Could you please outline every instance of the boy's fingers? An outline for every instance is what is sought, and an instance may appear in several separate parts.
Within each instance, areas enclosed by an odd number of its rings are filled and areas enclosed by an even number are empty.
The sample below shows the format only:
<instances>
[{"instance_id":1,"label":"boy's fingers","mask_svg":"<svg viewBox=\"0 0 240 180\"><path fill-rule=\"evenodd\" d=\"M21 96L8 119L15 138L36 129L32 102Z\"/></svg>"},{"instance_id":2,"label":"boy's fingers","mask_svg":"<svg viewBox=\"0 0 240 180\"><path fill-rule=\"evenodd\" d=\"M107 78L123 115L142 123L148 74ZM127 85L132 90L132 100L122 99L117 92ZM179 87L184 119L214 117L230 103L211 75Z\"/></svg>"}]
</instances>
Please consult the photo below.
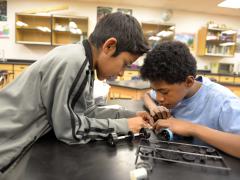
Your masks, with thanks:
<instances>
[{"instance_id":1,"label":"boy's fingers","mask_svg":"<svg viewBox=\"0 0 240 180\"><path fill-rule=\"evenodd\" d=\"M158 112L157 115L159 119L163 119L163 117L162 112Z\"/></svg>"},{"instance_id":2,"label":"boy's fingers","mask_svg":"<svg viewBox=\"0 0 240 180\"><path fill-rule=\"evenodd\" d=\"M149 122L149 123L152 127L154 123L154 120L152 118Z\"/></svg>"},{"instance_id":3,"label":"boy's fingers","mask_svg":"<svg viewBox=\"0 0 240 180\"><path fill-rule=\"evenodd\" d=\"M152 120L152 116L151 118L150 114L146 113L146 115L147 119Z\"/></svg>"},{"instance_id":4,"label":"boy's fingers","mask_svg":"<svg viewBox=\"0 0 240 180\"><path fill-rule=\"evenodd\" d=\"M145 123L144 125L144 129L145 128L151 129L152 127L153 126L148 123Z\"/></svg>"},{"instance_id":5,"label":"boy's fingers","mask_svg":"<svg viewBox=\"0 0 240 180\"><path fill-rule=\"evenodd\" d=\"M144 121L148 123L152 126L154 123L154 119L147 113L145 118L143 118Z\"/></svg>"},{"instance_id":6,"label":"boy's fingers","mask_svg":"<svg viewBox=\"0 0 240 180\"><path fill-rule=\"evenodd\" d=\"M168 111L167 114L167 118L170 118L171 116L170 111Z\"/></svg>"},{"instance_id":7,"label":"boy's fingers","mask_svg":"<svg viewBox=\"0 0 240 180\"><path fill-rule=\"evenodd\" d=\"M167 112L165 111L163 111L162 115L163 113L163 119L167 119Z\"/></svg>"},{"instance_id":8,"label":"boy's fingers","mask_svg":"<svg viewBox=\"0 0 240 180\"><path fill-rule=\"evenodd\" d=\"M167 129L168 125L167 120L159 120L156 122L155 123L153 126L153 128L159 130L157 129L165 128L166 127Z\"/></svg>"}]
</instances>

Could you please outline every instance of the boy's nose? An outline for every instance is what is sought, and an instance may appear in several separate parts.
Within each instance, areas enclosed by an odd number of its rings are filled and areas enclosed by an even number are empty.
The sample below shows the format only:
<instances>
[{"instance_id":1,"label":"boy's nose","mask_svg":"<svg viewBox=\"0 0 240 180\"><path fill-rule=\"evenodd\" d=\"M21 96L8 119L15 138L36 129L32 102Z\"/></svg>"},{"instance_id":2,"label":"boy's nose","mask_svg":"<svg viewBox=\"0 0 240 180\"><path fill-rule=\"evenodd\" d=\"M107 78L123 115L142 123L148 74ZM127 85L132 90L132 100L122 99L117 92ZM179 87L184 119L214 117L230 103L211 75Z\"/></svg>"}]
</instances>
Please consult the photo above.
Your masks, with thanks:
<instances>
[{"instance_id":1,"label":"boy's nose","mask_svg":"<svg viewBox=\"0 0 240 180\"><path fill-rule=\"evenodd\" d=\"M164 102L164 97L159 93L157 93L157 101L160 102Z\"/></svg>"}]
</instances>

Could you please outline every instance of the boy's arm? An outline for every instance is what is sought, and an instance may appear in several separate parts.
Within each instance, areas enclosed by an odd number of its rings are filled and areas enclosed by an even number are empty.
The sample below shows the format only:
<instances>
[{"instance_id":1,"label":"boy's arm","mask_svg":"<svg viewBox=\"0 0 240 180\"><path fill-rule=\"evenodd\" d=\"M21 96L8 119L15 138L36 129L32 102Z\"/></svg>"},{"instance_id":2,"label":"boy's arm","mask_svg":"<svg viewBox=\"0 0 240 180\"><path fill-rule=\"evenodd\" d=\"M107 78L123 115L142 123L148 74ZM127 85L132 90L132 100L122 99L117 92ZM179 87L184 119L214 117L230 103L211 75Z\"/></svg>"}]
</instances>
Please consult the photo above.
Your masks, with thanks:
<instances>
[{"instance_id":1,"label":"boy's arm","mask_svg":"<svg viewBox=\"0 0 240 180\"><path fill-rule=\"evenodd\" d=\"M144 103L148 110L151 112L152 110L157 108L157 105L154 101L150 96L150 92L151 90L147 92L146 92L143 97Z\"/></svg>"},{"instance_id":2,"label":"boy's arm","mask_svg":"<svg viewBox=\"0 0 240 180\"><path fill-rule=\"evenodd\" d=\"M74 144L87 143L92 139L96 139L100 136L105 137L114 130L117 133L128 133L130 125L137 130L146 125L143 117L137 117L129 123L130 119L124 118L97 118L96 114L88 118L87 114L93 106L90 86L90 78L88 68L87 59L82 54L75 53L82 50L78 46L70 45L59 47L48 53L42 60L39 69L39 76L41 80L39 87L40 91L42 107L47 114L47 118L58 139L68 144ZM86 60L81 62L81 58Z\"/></svg>"},{"instance_id":3,"label":"boy's arm","mask_svg":"<svg viewBox=\"0 0 240 180\"><path fill-rule=\"evenodd\" d=\"M153 99L150 94L153 90L149 90L151 91L146 92L143 97L144 103L147 108L149 111L151 116L154 117L154 120L161 119L165 119L170 117L171 116L170 112L166 107L158 105L156 103Z\"/></svg>"},{"instance_id":4,"label":"boy's arm","mask_svg":"<svg viewBox=\"0 0 240 180\"><path fill-rule=\"evenodd\" d=\"M176 119L172 117L166 120L159 120L159 121L155 123L154 128L158 129L165 128L169 128L173 133L184 136L192 136L198 138L207 143L231 155L240 158L240 136L239 134L235 134L224 132L218 130L212 129L208 127L197 124L194 124L190 122L184 120Z\"/></svg>"},{"instance_id":5,"label":"boy's arm","mask_svg":"<svg viewBox=\"0 0 240 180\"><path fill-rule=\"evenodd\" d=\"M117 133L126 134L131 129L135 134L142 127L149 126L146 122L143 117L123 118L117 116L114 118L97 118L97 114L93 115L89 117L84 113L75 112L78 111L71 105L71 101L68 101L66 94L68 94L66 86L62 85L60 86L61 83L59 83L54 94L55 97L53 103L51 115L51 123L55 133L56 137L60 140L68 144L81 144L89 142L90 140L97 139L100 137L106 137L113 131ZM79 99L79 102L82 102L82 99Z\"/></svg>"},{"instance_id":6,"label":"boy's arm","mask_svg":"<svg viewBox=\"0 0 240 180\"><path fill-rule=\"evenodd\" d=\"M127 134L129 130L133 131L135 133L139 131L143 127L148 127L147 118L139 115L134 114L128 119L123 116L117 114L114 118L113 113L107 117L100 117L98 113L94 111L94 109L88 111L93 111L92 115L88 115L87 110L88 109L84 109L84 103L88 103L89 100L87 96L83 91L77 102L74 106L73 99L74 101L74 93L72 98L69 94L71 92L69 86L69 82L67 79L63 79L55 84L54 91L52 91L53 95L53 103L51 107L51 123L55 133L56 137L60 140L68 144L80 144L89 142L91 140L98 139L101 137L107 137L114 129L114 132L123 134ZM81 93L78 89L82 89L77 87L76 96L79 92ZM79 81L80 86L84 83ZM135 117L132 116L135 115Z\"/></svg>"},{"instance_id":7,"label":"boy's arm","mask_svg":"<svg viewBox=\"0 0 240 180\"><path fill-rule=\"evenodd\" d=\"M240 135L238 134L233 134L213 129L203 126L195 124L194 124L192 128L192 135L219 149L227 153L236 157L240 158Z\"/></svg>"}]
</instances>

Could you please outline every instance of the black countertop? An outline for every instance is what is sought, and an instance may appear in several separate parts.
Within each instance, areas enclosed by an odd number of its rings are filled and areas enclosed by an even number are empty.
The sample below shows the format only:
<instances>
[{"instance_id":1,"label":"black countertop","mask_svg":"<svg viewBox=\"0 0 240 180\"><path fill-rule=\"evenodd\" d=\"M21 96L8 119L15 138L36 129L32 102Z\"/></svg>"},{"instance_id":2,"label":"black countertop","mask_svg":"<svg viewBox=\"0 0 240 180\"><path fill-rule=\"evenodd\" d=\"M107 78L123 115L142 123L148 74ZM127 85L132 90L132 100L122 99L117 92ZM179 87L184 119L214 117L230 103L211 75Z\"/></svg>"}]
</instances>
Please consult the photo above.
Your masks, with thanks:
<instances>
[{"instance_id":1,"label":"black countertop","mask_svg":"<svg viewBox=\"0 0 240 180\"><path fill-rule=\"evenodd\" d=\"M7 61L2 62L4 61L0 61L0 64L24 64L28 65L33 63L37 60L33 60L19 59L7 59Z\"/></svg>"},{"instance_id":2,"label":"black countertop","mask_svg":"<svg viewBox=\"0 0 240 180\"><path fill-rule=\"evenodd\" d=\"M9 171L5 180L69 180L67 179L76 180L130 180L129 172L135 168L136 149L138 145L138 141L130 145L126 143L118 144L115 148L109 146L103 141L94 142L84 145L77 145L69 146L57 140L52 132L39 139L20 161L20 162ZM154 167L153 172L149 174L149 180L158 180L162 179L167 180L171 180L175 179L180 180L227 180L238 180L240 176L239 166L240 168L240 159L234 158L223 153L221 153L229 167L232 169L229 173L224 173L220 170L214 170L197 167L186 166L176 163L170 163L162 161L158 163ZM132 110L143 110L143 105L142 101L118 100L110 101L110 104L119 104Z\"/></svg>"}]
</instances>

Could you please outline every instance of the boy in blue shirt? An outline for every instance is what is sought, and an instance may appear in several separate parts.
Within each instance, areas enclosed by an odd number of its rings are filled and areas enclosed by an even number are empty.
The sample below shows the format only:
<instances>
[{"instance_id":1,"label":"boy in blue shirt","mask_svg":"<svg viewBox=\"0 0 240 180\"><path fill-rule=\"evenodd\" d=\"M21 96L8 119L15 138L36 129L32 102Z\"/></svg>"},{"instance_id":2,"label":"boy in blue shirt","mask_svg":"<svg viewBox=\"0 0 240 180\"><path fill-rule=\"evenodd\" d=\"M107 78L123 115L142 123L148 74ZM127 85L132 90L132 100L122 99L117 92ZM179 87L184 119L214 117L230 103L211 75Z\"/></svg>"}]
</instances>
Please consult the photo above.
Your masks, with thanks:
<instances>
[{"instance_id":1,"label":"boy in blue shirt","mask_svg":"<svg viewBox=\"0 0 240 180\"><path fill-rule=\"evenodd\" d=\"M207 143L227 153L236 157L240 157L240 99L228 89L218 84L211 81L207 78L199 76L196 80L196 61L185 44L175 41L162 43L148 53L141 70L141 74L144 79L150 80L153 91L151 93L154 100L154 93L155 95L155 99L160 105L159 107L155 104L148 94L145 95L144 100L152 115L157 113L160 120L155 122L154 127L157 130L164 128L168 128L175 134L183 136L192 136L198 138Z\"/></svg>"}]
</instances>

